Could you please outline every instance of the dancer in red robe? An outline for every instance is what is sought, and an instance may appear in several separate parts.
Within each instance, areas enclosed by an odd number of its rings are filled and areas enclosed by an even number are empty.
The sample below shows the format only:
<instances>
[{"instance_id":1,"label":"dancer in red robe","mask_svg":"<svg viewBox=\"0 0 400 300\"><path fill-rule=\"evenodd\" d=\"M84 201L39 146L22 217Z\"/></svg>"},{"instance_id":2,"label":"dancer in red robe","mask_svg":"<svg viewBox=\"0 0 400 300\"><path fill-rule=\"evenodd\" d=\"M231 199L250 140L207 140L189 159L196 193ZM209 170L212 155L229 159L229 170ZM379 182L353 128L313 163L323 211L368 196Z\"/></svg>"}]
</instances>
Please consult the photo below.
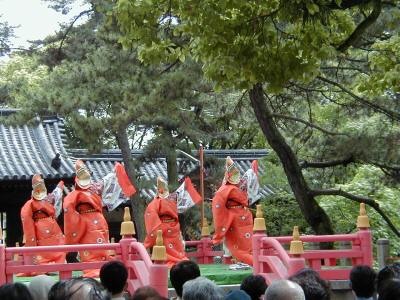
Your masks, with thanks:
<instances>
[{"instance_id":1,"label":"dancer in red robe","mask_svg":"<svg viewBox=\"0 0 400 300\"><path fill-rule=\"evenodd\" d=\"M116 163L114 172L107 175L98 182L92 182L89 170L81 160L78 160L75 165L76 172L75 183L75 190L70 193L65 197L63 206L64 210L64 229L66 244L100 244L109 242L109 238L108 225L103 215L102 210L103 206L107 206L108 210L113 210L126 199L120 196L122 190L125 197L129 197L135 193L135 189L129 180L124 168L121 164ZM80 251L80 259L83 262L109 260L108 250L102 251ZM83 273L85 277L98 277L99 270L87 270Z\"/></svg>"},{"instance_id":2,"label":"dancer in red robe","mask_svg":"<svg viewBox=\"0 0 400 300\"><path fill-rule=\"evenodd\" d=\"M163 178L159 177L157 179L157 188L158 192L155 198L150 202L145 211L145 220L146 232L147 234L143 245L147 248L153 247L156 242L157 231L162 230L163 241L166 248L168 266L171 267L178 262L182 260L189 260L186 256L178 216L178 210L182 212L201 201L201 197L193 187L189 178L186 178L184 184L174 193L170 194L168 188L168 184ZM181 205L177 206L177 200Z\"/></svg>"},{"instance_id":3,"label":"dancer in red robe","mask_svg":"<svg viewBox=\"0 0 400 300\"><path fill-rule=\"evenodd\" d=\"M37 174L32 177L32 198L25 203L21 210L21 217L25 239L25 246L39 246L60 245L64 245L64 236L56 220L61 211L62 201L62 196L64 184L62 180L60 182L51 194L47 194L47 190L45 186L44 181L40 175ZM45 253L39 253L33 257L33 262L37 264L56 263L65 263L65 253L61 252L47 252Z\"/></svg>"},{"instance_id":4,"label":"dancer in red robe","mask_svg":"<svg viewBox=\"0 0 400 300\"><path fill-rule=\"evenodd\" d=\"M226 160L225 175L223 183L216 193L212 201L212 210L215 230L212 243L217 244L224 242L226 246L234 258L241 262L252 265L252 243L253 219L252 214L248 207L249 203L247 193L247 183L241 182L240 172L232 159L228 156Z\"/></svg>"}]
</instances>

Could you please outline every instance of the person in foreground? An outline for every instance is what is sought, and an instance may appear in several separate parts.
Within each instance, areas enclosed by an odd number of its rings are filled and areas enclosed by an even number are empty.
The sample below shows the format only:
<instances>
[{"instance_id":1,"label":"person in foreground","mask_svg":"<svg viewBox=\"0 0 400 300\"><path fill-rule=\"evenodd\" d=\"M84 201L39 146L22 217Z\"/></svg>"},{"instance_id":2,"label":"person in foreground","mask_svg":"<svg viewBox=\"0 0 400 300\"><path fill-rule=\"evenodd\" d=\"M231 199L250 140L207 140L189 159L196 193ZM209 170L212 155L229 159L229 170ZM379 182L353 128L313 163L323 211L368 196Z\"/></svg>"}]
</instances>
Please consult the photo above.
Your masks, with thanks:
<instances>
[{"instance_id":1,"label":"person in foreground","mask_svg":"<svg viewBox=\"0 0 400 300\"><path fill-rule=\"evenodd\" d=\"M261 298L264 294L267 288L267 286L266 281L264 277L260 275L249 275L248 277L244 278L240 286L240 290L242 290L248 294L251 298L253 300L257 300Z\"/></svg>"},{"instance_id":2,"label":"person in foreground","mask_svg":"<svg viewBox=\"0 0 400 300\"><path fill-rule=\"evenodd\" d=\"M186 282L183 286L182 299L185 300L223 300L223 294L220 288L212 281L204 277L197 277L196 279L190 280Z\"/></svg>"},{"instance_id":3,"label":"person in foreground","mask_svg":"<svg viewBox=\"0 0 400 300\"><path fill-rule=\"evenodd\" d=\"M127 284L128 273L126 268L124 264L119 261L110 261L103 265L100 271L100 280L102 284L109 292L112 296L112 299L117 300L123 300L125 299L123 295Z\"/></svg>"},{"instance_id":4,"label":"person in foreground","mask_svg":"<svg viewBox=\"0 0 400 300\"><path fill-rule=\"evenodd\" d=\"M371 267L364 265L360 265L352 268L350 275L350 282L352 290L356 297L356 300L372 300L375 290L376 273Z\"/></svg>"},{"instance_id":5,"label":"person in foreground","mask_svg":"<svg viewBox=\"0 0 400 300\"><path fill-rule=\"evenodd\" d=\"M18 283L9 284L5 284L0 287L0 299L3 300L33 300L33 299L28 289L24 284L20 283L16 282Z\"/></svg>"},{"instance_id":6,"label":"person in foreground","mask_svg":"<svg viewBox=\"0 0 400 300\"><path fill-rule=\"evenodd\" d=\"M265 293L265 300L304 300L306 299L302 288L297 283L287 280L277 280L272 283L267 289Z\"/></svg>"},{"instance_id":7,"label":"person in foreground","mask_svg":"<svg viewBox=\"0 0 400 300\"><path fill-rule=\"evenodd\" d=\"M293 275L288 279L300 285L304 292L306 300L330 300L330 287L328 282L324 280L320 277L319 273L312 269L304 268Z\"/></svg>"},{"instance_id":8,"label":"person in foreground","mask_svg":"<svg viewBox=\"0 0 400 300\"><path fill-rule=\"evenodd\" d=\"M73 278L71 279L57 282L50 290L48 296L48 300L111 300L111 296L103 287L99 282L92 278Z\"/></svg>"},{"instance_id":9,"label":"person in foreground","mask_svg":"<svg viewBox=\"0 0 400 300\"><path fill-rule=\"evenodd\" d=\"M49 291L54 284L56 283L54 279L52 277L45 275L39 275L34 277L33 277L28 286L30 292L32 296L33 300L47 300Z\"/></svg>"},{"instance_id":10,"label":"person in foreground","mask_svg":"<svg viewBox=\"0 0 400 300\"><path fill-rule=\"evenodd\" d=\"M379 296L378 300L400 300L400 280L398 279L390 279L385 283L384 287L380 293Z\"/></svg>"},{"instance_id":11,"label":"person in foreground","mask_svg":"<svg viewBox=\"0 0 400 300\"><path fill-rule=\"evenodd\" d=\"M188 281L196 278L200 276L200 270L198 265L192 261L188 260L186 261L182 261L173 266L170 271L170 279L172 287L175 289L177 295L176 299L179 300L182 298L182 291L184 283Z\"/></svg>"}]
</instances>

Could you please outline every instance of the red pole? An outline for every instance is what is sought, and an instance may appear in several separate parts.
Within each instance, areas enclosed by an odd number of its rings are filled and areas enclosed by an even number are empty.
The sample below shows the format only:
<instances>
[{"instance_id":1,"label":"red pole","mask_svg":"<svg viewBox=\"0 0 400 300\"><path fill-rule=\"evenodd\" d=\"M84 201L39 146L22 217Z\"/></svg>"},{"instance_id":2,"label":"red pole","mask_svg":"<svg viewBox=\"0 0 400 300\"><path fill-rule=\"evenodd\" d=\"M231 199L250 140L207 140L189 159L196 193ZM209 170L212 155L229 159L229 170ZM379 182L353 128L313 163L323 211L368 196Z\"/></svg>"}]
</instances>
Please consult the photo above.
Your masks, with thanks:
<instances>
[{"instance_id":1,"label":"red pole","mask_svg":"<svg viewBox=\"0 0 400 300\"><path fill-rule=\"evenodd\" d=\"M205 226L204 221L205 214L204 213L204 160L203 158L204 154L203 147L201 144L199 153L200 159L200 191L202 200L201 205L201 226L203 227Z\"/></svg>"}]
</instances>

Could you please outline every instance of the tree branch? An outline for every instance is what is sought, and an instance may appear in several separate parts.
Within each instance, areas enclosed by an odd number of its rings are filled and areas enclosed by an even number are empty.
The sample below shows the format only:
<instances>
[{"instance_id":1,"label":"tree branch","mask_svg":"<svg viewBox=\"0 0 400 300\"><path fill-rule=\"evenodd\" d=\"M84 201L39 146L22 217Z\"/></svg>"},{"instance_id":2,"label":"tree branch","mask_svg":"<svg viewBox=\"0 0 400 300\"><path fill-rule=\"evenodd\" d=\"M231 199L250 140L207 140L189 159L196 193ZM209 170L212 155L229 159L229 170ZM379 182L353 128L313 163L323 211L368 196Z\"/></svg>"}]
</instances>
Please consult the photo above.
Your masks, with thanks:
<instances>
[{"instance_id":1,"label":"tree branch","mask_svg":"<svg viewBox=\"0 0 400 300\"><path fill-rule=\"evenodd\" d=\"M400 121L400 113L387 109L357 95L339 83L337 82L321 76L317 76L316 78L322 81L330 84L335 86L339 88L344 92L348 94L357 101L370 108L385 115L394 120L399 121Z\"/></svg>"},{"instance_id":2,"label":"tree branch","mask_svg":"<svg viewBox=\"0 0 400 300\"><path fill-rule=\"evenodd\" d=\"M352 154L348 157L343 159L329 161L323 162L312 162L304 161L300 162L300 165L302 169L309 168L325 168L332 167L340 165L346 166L351 163L353 163L356 161L355 160Z\"/></svg>"},{"instance_id":3,"label":"tree branch","mask_svg":"<svg viewBox=\"0 0 400 300\"><path fill-rule=\"evenodd\" d=\"M286 119L302 123L308 126L319 130L327 134L332 135L343 135L348 136L348 134L335 132L330 131L323 128L315 124L299 118L291 116L279 114L274 113L276 114L271 115L276 118Z\"/></svg>"},{"instance_id":4,"label":"tree branch","mask_svg":"<svg viewBox=\"0 0 400 300\"><path fill-rule=\"evenodd\" d=\"M355 195L340 189L323 189L321 190L310 190L310 194L315 197L315 196L330 195L335 196L339 196L355 201L359 203L364 203L371 207L379 214L380 214L385 221L393 232L399 237L400 237L400 233L399 231L395 226L387 215L382 210L377 202L371 198Z\"/></svg>"},{"instance_id":5,"label":"tree branch","mask_svg":"<svg viewBox=\"0 0 400 300\"><path fill-rule=\"evenodd\" d=\"M60 45L58 49L58 55L61 55L61 50L64 42L69 33L73 27L75 23L78 19L84 15L89 13L93 11L93 9L91 9L83 11L76 16L75 17L64 33L61 40Z\"/></svg>"},{"instance_id":6,"label":"tree branch","mask_svg":"<svg viewBox=\"0 0 400 300\"><path fill-rule=\"evenodd\" d=\"M350 36L343 42L337 48L337 50L341 52L345 52L348 48L358 41L362 34L376 21L380 14L382 9L382 5L381 0L373 0L373 9L371 13L358 25ZM342 1L342 3L344 2L346 1Z\"/></svg>"}]
</instances>

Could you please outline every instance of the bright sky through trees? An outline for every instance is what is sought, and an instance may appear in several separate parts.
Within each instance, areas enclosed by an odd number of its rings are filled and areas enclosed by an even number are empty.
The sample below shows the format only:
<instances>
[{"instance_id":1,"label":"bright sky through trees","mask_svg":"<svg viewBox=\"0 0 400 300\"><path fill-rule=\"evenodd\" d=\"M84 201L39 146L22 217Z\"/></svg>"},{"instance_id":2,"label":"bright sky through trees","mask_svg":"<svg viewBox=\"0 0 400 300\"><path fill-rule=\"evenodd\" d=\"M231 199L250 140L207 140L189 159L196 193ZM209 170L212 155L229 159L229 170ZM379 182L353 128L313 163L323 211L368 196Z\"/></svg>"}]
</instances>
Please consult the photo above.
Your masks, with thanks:
<instances>
[{"instance_id":1,"label":"bright sky through trees","mask_svg":"<svg viewBox=\"0 0 400 300\"><path fill-rule=\"evenodd\" d=\"M19 26L15 31L16 38L12 40L13 47L19 47L26 48L30 45L26 40L34 40L43 38L48 35L54 33L59 27L59 23L67 22L85 8L80 5L76 5L68 15L63 15L50 8L47 7L47 3L41 0L0 0L0 11L1 19L8 22L11 26Z\"/></svg>"}]
</instances>

